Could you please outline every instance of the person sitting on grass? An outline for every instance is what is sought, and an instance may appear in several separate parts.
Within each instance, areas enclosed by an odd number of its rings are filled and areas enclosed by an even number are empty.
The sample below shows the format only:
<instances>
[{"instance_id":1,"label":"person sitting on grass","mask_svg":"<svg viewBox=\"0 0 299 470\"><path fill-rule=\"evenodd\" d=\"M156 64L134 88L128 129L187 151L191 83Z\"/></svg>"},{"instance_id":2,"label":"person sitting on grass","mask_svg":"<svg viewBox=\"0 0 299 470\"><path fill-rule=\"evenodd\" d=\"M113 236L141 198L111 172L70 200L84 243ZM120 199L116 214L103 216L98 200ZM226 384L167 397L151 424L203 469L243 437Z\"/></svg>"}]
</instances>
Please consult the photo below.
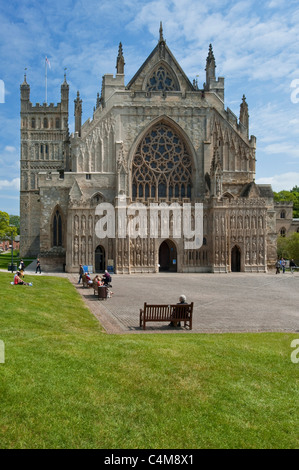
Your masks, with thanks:
<instances>
[{"instance_id":1,"label":"person sitting on grass","mask_svg":"<svg viewBox=\"0 0 299 470\"><path fill-rule=\"evenodd\" d=\"M27 283L21 279L20 275L21 275L20 271L18 271L14 277L14 285L25 285L32 286L32 283Z\"/></svg>"}]
</instances>

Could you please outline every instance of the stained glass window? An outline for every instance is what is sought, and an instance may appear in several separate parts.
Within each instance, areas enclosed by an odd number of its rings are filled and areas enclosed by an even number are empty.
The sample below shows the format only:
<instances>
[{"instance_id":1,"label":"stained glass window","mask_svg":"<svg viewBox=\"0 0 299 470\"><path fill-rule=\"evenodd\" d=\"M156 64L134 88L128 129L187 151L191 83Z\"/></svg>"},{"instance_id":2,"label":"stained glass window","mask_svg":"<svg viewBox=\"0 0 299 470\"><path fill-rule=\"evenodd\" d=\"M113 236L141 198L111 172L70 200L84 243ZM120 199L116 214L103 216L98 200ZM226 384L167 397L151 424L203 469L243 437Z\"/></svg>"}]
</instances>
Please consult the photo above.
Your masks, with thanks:
<instances>
[{"instance_id":1,"label":"stained glass window","mask_svg":"<svg viewBox=\"0 0 299 470\"><path fill-rule=\"evenodd\" d=\"M150 130L139 145L133 160L132 169L132 195L133 199L150 197L155 199L164 198L170 199L174 197L180 200L187 197L191 199L192 175L192 160L183 141L172 128L164 124L160 123Z\"/></svg>"}]
</instances>

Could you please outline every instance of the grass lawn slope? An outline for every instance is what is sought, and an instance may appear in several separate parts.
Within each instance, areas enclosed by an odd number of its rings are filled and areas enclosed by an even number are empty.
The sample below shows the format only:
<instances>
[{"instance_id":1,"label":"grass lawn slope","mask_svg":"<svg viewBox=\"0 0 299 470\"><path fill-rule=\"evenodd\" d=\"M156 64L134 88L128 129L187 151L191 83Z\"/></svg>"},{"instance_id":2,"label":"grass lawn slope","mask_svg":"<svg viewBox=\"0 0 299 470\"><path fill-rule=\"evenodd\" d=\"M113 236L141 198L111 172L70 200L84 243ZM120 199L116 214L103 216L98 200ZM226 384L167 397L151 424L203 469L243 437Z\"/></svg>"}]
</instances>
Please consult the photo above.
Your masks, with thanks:
<instances>
[{"instance_id":1,"label":"grass lawn slope","mask_svg":"<svg viewBox=\"0 0 299 470\"><path fill-rule=\"evenodd\" d=\"M26 280L33 280L33 287L10 285L11 275L0 272L0 338L5 344L5 362L0 364L0 448L85 448L130 449L263 448L298 448L298 385L299 365L291 362L291 342L299 335L278 333L252 334L161 334L107 335L83 303L82 299L68 280L62 278L26 276Z\"/></svg>"}]
</instances>

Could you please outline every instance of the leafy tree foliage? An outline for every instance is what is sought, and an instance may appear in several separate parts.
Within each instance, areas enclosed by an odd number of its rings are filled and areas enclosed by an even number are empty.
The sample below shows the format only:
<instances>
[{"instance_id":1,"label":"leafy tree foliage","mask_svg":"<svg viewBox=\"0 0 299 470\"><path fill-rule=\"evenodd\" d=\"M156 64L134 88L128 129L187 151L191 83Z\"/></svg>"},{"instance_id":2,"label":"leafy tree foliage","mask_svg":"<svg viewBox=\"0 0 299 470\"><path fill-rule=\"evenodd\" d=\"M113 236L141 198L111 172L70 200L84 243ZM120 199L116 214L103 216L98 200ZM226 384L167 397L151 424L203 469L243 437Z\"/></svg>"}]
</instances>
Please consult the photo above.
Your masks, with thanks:
<instances>
[{"instance_id":1,"label":"leafy tree foliage","mask_svg":"<svg viewBox=\"0 0 299 470\"><path fill-rule=\"evenodd\" d=\"M6 212L0 211L0 238L10 238L12 237L12 231L15 237L17 233L17 229L15 227L13 228L10 227L10 220L9 216Z\"/></svg>"},{"instance_id":2,"label":"leafy tree foliage","mask_svg":"<svg viewBox=\"0 0 299 470\"><path fill-rule=\"evenodd\" d=\"M276 202L280 202L284 201L289 202L293 202L293 217L295 218L299 218L299 187L296 185L293 189L289 191L283 190L279 192L274 192L274 199Z\"/></svg>"},{"instance_id":3,"label":"leafy tree foliage","mask_svg":"<svg viewBox=\"0 0 299 470\"><path fill-rule=\"evenodd\" d=\"M277 241L277 253L279 258L283 257L287 259L294 259L297 264L299 264L299 233L296 233L296 232L291 235L287 237L279 237Z\"/></svg>"},{"instance_id":4,"label":"leafy tree foliage","mask_svg":"<svg viewBox=\"0 0 299 470\"><path fill-rule=\"evenodd\" d=\"M20 216L14 215L9 215L9 223L14 226L15 226L17 230L17 233L19 236L20 232Z\"/></svg>"}]
</instances>

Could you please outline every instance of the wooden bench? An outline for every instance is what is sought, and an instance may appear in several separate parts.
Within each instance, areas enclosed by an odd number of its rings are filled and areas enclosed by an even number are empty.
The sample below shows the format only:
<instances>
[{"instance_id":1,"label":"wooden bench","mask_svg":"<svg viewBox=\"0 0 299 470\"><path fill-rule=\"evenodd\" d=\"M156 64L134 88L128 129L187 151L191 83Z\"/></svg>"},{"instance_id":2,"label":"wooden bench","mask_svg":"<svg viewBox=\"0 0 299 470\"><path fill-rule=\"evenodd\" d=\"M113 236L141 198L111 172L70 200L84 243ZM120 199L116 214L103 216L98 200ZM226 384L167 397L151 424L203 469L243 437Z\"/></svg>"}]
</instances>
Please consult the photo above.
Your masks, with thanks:
<instances>
[{"instance_id":1,"label":"wooden bench","mask_svg":"<svg viewBox=\"0 0 299 470\"><path fill-rule=\"evenodd\" d=\"M190 331L192 328L192 324L193 302L190 304L184 304L162 305L150 305L144 302L144 308L140 310L140 327L143 327L144 331L146 328L146 323L151 321L160 322L174 322L174 324L180 322L184 322L184 327L188 324Z\"/></svg>"},{"instance_id":2,"label":"wooden bench","mask_svg":"<svg viewBox=\"0 0 299 470\"><path fill-rule=\"evenodd\" d=\"M88 282L86 278L86 274L83 274L82 277L83 288L92 288L94 289L94 293L96 296L98 292L97 289L98 285L96 281L94 281L94 279L92 284L88 284Z\"/></svg>"},{"instance_id":3,"label":"wooden bench","mask_svg":"<svg viewBox=\"0 0 299 470\"><path fill-rule=\"evenodd\" d=\"M108 292L108 288L105 286L98 286L97 289L98 289L97 291L98 299L101 300L107 300Z\"/></svg>"}]
</instances>

